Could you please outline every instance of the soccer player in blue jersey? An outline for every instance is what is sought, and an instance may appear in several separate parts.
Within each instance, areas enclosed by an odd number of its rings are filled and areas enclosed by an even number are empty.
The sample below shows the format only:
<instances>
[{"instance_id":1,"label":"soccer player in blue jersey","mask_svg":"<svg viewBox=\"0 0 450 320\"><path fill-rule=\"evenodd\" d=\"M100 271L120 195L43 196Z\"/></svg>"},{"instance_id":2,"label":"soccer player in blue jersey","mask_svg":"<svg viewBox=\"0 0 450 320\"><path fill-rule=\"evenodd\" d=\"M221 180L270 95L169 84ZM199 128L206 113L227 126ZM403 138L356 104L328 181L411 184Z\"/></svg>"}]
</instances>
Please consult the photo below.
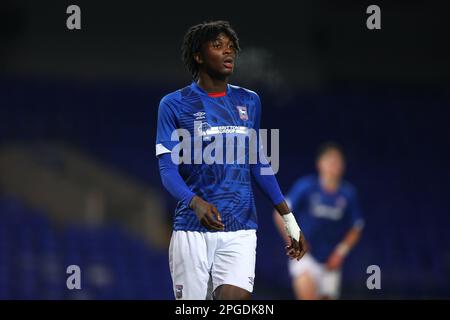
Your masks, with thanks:
<instances>
[{"instance_id":1,"label":"soccer player in blue jersey","mask_svg":"<svg viewBox=\"0 0 450 320\"><path fill-rule=\"evenodd\" d=\"M334 143L327 143L320 147L317 157L317 164L318 175L312 175L300 178L292 187L287 197L287 201L292 209L302 221L302 230L307 241L308 253L299 261L289 261L289 269L293 282L294 293L298 299L338 299L340 291L341 270L345 257L358 241L363 227L364 221L359 206L355 188L349 183L342 179L345 165L344 155L340 146ZM288 237L284 231L283 222L278 218L279 214L274 211L274 219L281 233L287 241Z\"/></svg>"},{"instance_id":2,"label":"soccer player in blue jersey","mask_svg":"<svg viewBox=\"0 0 450 320\"><path fill-rule=\"evenodd\" d=\"M199 161L195 156L197 150L178 150L181 128L191 139L182 134L183 140L192 140L195 149L197 140L201 139L200 147L204 150L221 136L230 133L238 136L248 134L249 129L259 130L261 114L261 104L258 95L253 91L228 84L228 79L233 71L237 55L240 49L237 35L227 21L214 21L192 26L185 35L182 47L182 58L193 79L191 84L162 98L158 112L156 148L162 182L166 189L179 201L175 211L174 224L169 250L169 261L175 299L250 299L253 288L255 272L257 218L251 182L251 175L279 212L289 238L287 253L292 259L300 259L305 253L304 239L298 225L281 192L274 174L264 175L262 168L271 168L267 163L249 161L249 149L241 144L234 145L231 153L244 155L244 162L208 163ZM180 163L180 158L189 160ZM178 136L172 133L178 129Z\"/></svg>"}]
</instances>

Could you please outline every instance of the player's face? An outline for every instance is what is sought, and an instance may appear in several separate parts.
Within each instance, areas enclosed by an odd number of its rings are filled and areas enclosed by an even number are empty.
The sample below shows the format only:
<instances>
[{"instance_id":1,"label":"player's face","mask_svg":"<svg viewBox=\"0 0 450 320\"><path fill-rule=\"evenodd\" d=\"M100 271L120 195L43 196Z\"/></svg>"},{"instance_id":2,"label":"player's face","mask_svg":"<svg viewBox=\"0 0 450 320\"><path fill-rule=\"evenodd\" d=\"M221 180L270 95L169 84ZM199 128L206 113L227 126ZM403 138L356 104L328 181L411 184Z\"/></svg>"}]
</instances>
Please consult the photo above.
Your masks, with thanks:
<instances>
[{"instance_id":1,"label":"player's face","mask_svg":"<svg viewBox=\"0 0 450 320\"><path fill-rule=\"evenodd\" d=\"M201 66L200 68L213 76L224 77L230 76L233 72L234 67L235 63L236 53L235 46L232 40L224 33L220 33L217 38L213 40L206 43L205 44L202 51Z\"/></svg>"},{"instance_id":2,"label":"player's face","mask_svg":"<svg viewBox=\"0 0 450 320\"><path fill-rule=\"evenodd\" d=\"M321 156L318 162L318 169L320 175L330 179L338 180L342 177L344 170L344 160L340 152L335 150L329 150Z\"/></svg>"}]
</instances>

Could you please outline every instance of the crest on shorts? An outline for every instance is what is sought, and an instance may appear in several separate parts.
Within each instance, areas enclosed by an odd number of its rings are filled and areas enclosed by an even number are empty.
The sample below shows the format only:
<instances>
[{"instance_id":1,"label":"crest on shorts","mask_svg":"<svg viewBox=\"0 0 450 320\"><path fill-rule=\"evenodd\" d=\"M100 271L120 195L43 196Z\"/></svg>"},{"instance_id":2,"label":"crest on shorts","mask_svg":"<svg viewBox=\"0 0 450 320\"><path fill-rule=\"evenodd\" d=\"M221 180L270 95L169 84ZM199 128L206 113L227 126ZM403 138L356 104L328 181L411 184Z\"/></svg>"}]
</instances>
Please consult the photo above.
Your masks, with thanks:
<instances>
[{"instance_id":1,"label":"crest on shorts","mask_svg":"<svg viewBox=\"0 0 450 320\"><path fill-rule=\"evenodd\" d=\"M183 285L176 285L175 291L175 295L177 299L181 299L182 298L183 290Z\"/></svg>"},{"instance_id":2,"label":"crest on shorts","mask_svg":"<svg viewBox=\"0 0 450 320\"><path fill-rule=\"evenodd\" d=\"M247 107L245 106L236 106L237 109L241 120L245 120L244 121L248 120L248 118Z\"/></svg>"}]
</instances>

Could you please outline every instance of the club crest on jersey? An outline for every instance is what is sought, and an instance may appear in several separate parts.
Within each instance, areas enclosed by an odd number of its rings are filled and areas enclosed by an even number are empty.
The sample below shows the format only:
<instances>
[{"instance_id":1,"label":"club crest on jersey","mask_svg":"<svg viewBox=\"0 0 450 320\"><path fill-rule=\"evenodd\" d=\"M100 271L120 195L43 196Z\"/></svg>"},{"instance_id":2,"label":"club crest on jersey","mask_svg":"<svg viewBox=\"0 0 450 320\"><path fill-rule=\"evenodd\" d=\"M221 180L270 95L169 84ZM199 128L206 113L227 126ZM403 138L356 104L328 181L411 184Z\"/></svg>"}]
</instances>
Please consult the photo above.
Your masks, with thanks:
<instances>
[{"instance_id":1,"label":"club crest on jersey","mask_svg":"<svg viewBox=\"0 0 450 320\"><path fill-rule=\"evenodd\" d=\"M248 118L247 107L245 106L236 106L237 109L241 120L245 120L244 121L248 120Z\"/></svg>"},{"instance_id":2,"label":"club crest on jersey","mask_svg":"<svg viewBox=\"0 0 450 320\"><path fill-rule=\"evenodd\" d=\"M200 122L199 126L197 127L197 131L199 136L203 136L203 140L206 141L211 141L211 138L208 134L208 133L211 129L211 126L207 123L209 122Z\"/></svg>"}]
</instances>

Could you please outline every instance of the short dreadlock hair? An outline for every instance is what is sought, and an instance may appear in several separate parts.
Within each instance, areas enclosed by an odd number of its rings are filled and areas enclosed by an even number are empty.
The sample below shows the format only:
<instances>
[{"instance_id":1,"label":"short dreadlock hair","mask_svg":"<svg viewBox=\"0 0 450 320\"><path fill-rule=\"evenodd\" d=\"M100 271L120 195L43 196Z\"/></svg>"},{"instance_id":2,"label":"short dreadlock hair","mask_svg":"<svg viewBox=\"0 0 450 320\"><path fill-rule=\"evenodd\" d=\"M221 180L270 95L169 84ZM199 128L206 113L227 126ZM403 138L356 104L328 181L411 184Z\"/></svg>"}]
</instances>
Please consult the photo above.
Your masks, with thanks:
<instances>
[{"instance_id":1,"label":"short dreadlock hair","mask_svg":"<svg viewBox=\"0 0 450 320\"><path fill-rule=\"evenodd\" d=\"M194 79L198 79L199 69L198 63L194 60L194 54L200 51L203 44L209 41L215 40L220 33L224 33L233 41L236 52L240 52L239 41L236 33L233 29L228 21L220 21L210 21L195 25L189 28L183 39L182 50L182 59L186 68L191 74Z\"/></svg>"}]
</instances>

